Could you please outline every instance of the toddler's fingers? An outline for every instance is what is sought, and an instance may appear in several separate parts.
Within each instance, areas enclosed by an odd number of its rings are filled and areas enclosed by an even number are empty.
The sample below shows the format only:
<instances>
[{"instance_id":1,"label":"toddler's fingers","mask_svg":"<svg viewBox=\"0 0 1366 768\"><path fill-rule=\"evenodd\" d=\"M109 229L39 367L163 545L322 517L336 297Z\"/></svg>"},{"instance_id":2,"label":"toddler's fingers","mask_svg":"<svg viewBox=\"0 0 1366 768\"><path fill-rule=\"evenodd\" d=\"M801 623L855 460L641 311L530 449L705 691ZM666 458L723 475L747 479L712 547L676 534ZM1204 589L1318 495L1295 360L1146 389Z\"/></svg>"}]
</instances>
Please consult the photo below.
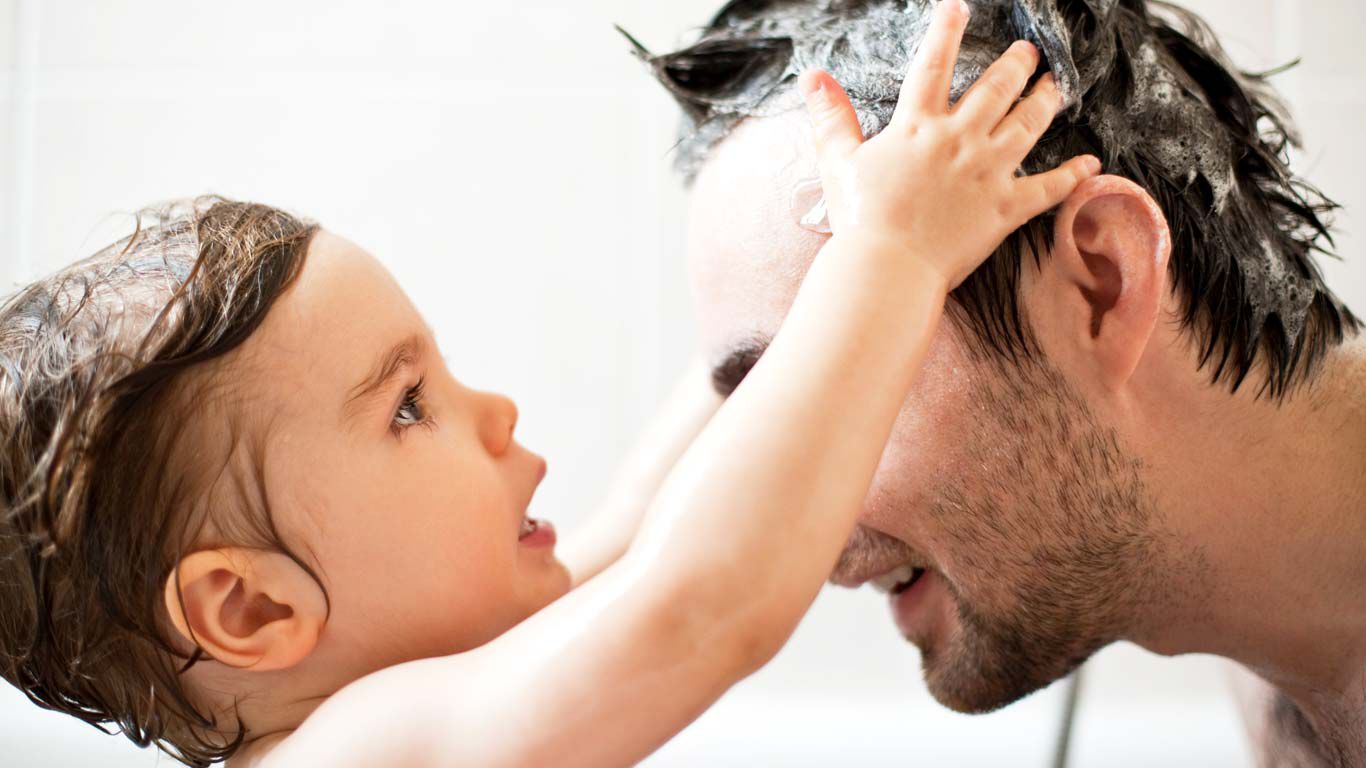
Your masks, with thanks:
<instances>
[{"instance_id":1,"label":"toddler's fingers","mask_svg":"<svg viewBox=\"0 0 1366 768\"><path fill-rule=\"evenodd\" d=\"M972 86L953 109L957 119L990 134L995 130L1016 103L1039 64L1040 55L1037 48L1028 41L1018 40L1003 53Z\"/></svg>"},{"instance_id":2,"label":"toddler's fingers","mask_svg":"<svg viewBox=\"0 0 1366 768\"><path fill-rule=\"evenodd\" d=\"M1101 161L1093 156L1087 155L1074 158L1056 169L1017 181L1017 221L1022 224L1050 210L1066 200L1081 183L1099 174L1101 170Z\"/></svg>"},{"instance_id":3,"label":"toddler's fingers","mask_svg":"<svg viewBox=\"0 0 1366 768\"><path fill-rule=\"evenodd\" d=\"M940 0L934 10L930 26L910 66L899 96L899 102L892 119L893 124L906 124L915 113L943 114L947 111L953 73L970 13L965 0Z\"/></svg>"},{"instance_id":4,"label":"toddler's fingers","mask_svg":"<svg viewBox=\"0 0 1366 768\"><path fill-rule=\"evenodd\" d=\"M1062 106L1062 100L1052 73L1048 73L1039 81L1026 99L1018 103L997 129L994 135L998 143L1004 148L1013 164L1019 164L1028 154L1053 122Z\"/></svg>"},{"instance_id":5,"label":"toddler's fingers","mask_svg":"<svg viewBox=\"0 0 1366 768\"><path fill-rule=\"evenodd\" d=\"M842 87L826 72L819 70L808 70L802 74L799 80L799 88L804 97L814 130L817 147L818 159L823 174L831 173L851 155L864 141L857 114Z\"/></svg>"}]
</instances>

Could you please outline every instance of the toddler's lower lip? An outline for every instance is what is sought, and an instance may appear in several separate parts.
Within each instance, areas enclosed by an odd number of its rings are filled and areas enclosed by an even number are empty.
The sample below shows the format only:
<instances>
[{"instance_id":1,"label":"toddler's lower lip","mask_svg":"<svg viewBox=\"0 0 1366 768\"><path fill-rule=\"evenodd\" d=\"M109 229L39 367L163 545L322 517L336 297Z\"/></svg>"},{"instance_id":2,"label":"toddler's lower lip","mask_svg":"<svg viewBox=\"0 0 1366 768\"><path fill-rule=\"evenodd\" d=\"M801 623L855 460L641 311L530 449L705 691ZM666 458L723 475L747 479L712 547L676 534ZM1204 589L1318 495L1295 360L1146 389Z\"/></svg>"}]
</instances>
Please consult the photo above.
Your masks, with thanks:
<instances>
[{"instance_id":1,"label":"toddler's lower lip","mask_svg":"<svg viewBox=\"0 0 1366 768\"><path fill-rule=\"evenodd\" d=\"M553 547L557 539L554 527L549 521L528 518L523 523L519 538L519 544L530 547Z\"/></svg>"}]
</instances>

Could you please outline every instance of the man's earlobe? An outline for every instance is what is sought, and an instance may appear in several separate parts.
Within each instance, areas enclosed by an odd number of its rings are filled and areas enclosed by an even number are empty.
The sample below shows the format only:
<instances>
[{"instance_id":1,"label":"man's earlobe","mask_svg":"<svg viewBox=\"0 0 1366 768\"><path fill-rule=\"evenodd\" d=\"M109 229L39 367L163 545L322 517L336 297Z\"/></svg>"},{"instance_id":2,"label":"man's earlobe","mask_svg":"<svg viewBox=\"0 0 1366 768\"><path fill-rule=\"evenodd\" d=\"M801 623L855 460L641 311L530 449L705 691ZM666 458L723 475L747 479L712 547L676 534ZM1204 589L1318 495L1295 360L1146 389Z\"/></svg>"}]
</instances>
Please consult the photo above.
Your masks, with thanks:
<instances>
[{"instance_id":1,"label":"man's earlobe","mask_svg":"<svg viewBox=\"0 0 1366 768\"><path fill-rule=\"evenodd\" d=\"M1063 364L1080 367L1079 373L1094 376L1097 384L1109 389L1119 388L1133 374L1151 338L1161 311L1168 284L1167 267L1172 244L1168 224L1159 206L1146 191L1129 180L1114 176L1101 176L1083 183L1057 211L1052 253L1044 262L1028 313L1046 353Z\"/></svg>"},{"instance_id":2,"label":"man's earlobe","mask_svg":"<svg viewBox=\"0 0 1366 768\"><path fill-rule=\"evenodd\" d=\"M241 548L222 548L197 552L182 559L166 581L164 599L171 622L185 641L202 649L211 658L229 666L260 671L284 669L299 663L314 650L326 622L327 604L321 586L296 561L279 552Z\"/></svg>"}]
</instances>

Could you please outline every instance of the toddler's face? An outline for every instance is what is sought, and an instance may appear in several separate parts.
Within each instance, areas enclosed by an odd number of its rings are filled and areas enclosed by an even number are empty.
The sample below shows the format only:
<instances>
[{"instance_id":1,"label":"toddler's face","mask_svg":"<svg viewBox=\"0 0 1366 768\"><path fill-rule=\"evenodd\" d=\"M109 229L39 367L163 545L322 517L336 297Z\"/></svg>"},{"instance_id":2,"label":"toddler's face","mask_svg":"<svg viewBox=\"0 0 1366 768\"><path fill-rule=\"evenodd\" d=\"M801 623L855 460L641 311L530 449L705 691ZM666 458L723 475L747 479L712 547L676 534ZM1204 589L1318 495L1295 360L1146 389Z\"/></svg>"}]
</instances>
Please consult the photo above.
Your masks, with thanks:
<instances>
[{"instance_id":1,"label":"toddler's face","mask_svg":"<svg viewBox=\"0 0 1366 768\"><path fill-rule=\"evenodd\" d=\"M512 440L517 411L509 399L463 387L446 368L425 323L389 273L373 257L347 241L320 230L312 244L301 275L239 351L231 373L247 409L255 409L264 424L263 483L279 533L289 548L316 570L329 596L331 612L319 642L357 664L356 674L412 659L456 653L484 644L567 591L570 577L553 552L553 533L548 528L525 537L524 514L545 470L545 461Z\"/></svg>"}]
</instances>

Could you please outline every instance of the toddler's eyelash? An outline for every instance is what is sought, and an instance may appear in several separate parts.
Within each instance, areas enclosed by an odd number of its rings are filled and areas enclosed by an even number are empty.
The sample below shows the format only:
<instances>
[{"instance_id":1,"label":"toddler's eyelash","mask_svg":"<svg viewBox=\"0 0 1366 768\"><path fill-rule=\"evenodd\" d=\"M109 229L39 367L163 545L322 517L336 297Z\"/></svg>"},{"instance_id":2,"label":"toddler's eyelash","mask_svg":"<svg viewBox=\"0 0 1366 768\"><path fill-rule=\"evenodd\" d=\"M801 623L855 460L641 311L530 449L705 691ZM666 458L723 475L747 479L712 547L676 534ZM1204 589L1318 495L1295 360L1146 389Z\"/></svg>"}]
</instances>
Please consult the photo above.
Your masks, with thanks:
<instances>
[{"instance_id":1,"label":"toddler's eyelash","mask_svg":"<svg viewBox=\"0 0 1366 768\"><path fill-rule=\"evenodd\" d=\"M406 430L414 426L430 426L431 422L430 415L423 404L425 391L425 376L413 386L406 390L403 400L394 414L391 424L391 431L400 438Z\"/></svg>"}]
</instances>

